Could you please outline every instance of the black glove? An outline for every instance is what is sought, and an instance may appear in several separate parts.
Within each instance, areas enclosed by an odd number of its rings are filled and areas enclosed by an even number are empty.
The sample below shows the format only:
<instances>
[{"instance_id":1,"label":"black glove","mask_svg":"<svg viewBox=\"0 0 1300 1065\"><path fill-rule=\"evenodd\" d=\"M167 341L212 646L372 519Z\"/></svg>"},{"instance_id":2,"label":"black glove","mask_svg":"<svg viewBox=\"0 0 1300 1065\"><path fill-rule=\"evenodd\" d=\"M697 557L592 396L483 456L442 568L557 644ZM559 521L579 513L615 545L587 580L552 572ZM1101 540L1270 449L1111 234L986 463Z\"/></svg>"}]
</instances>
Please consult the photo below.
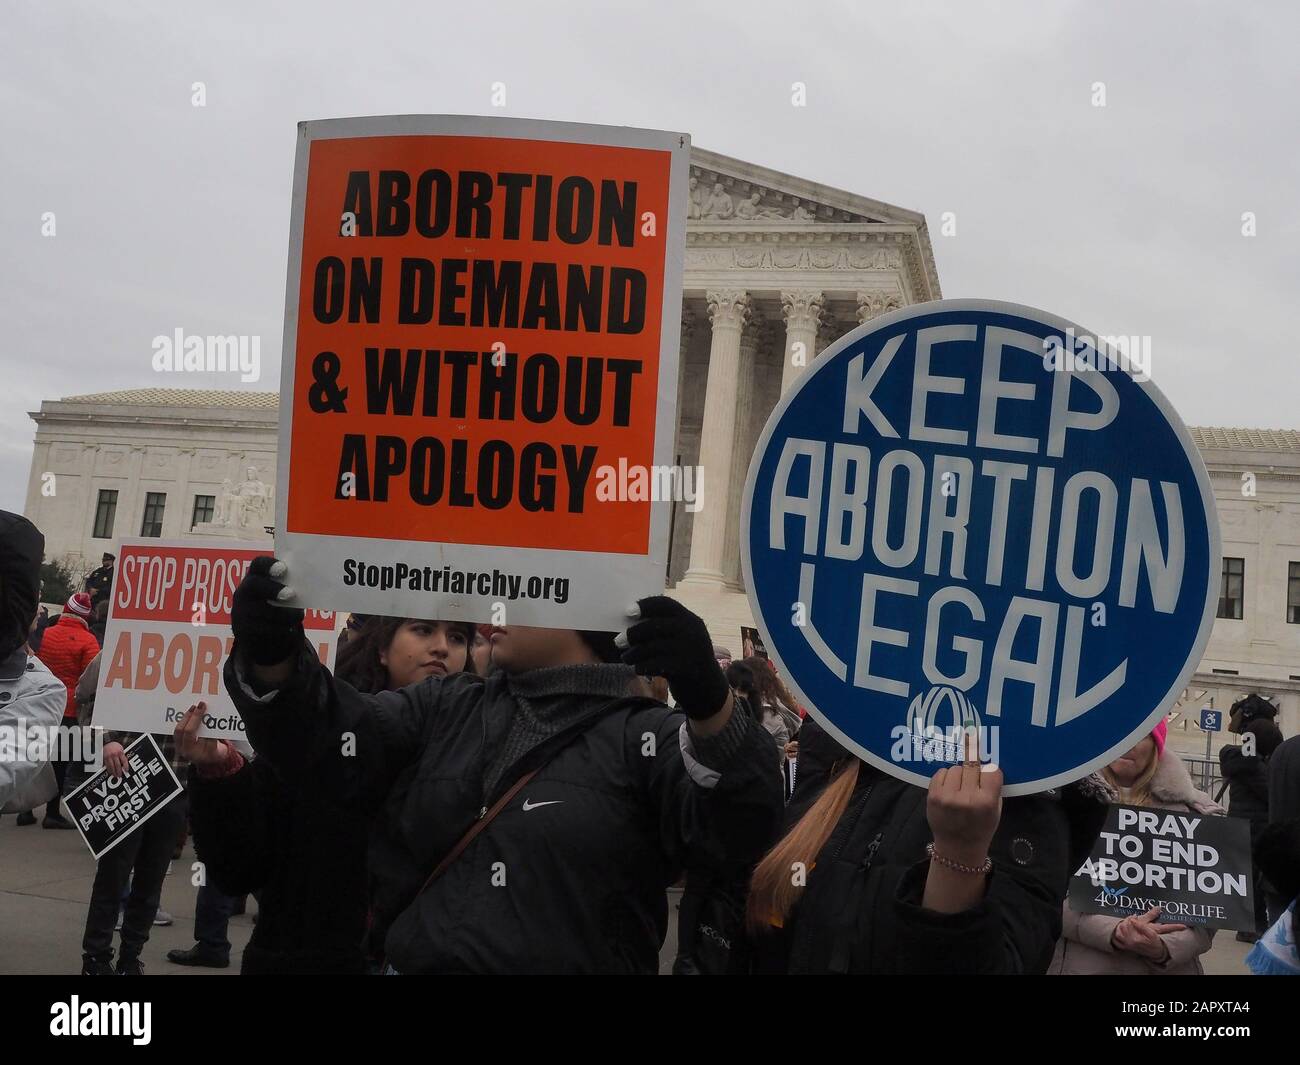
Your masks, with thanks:
<instances>
[{"instance_id":1,"label":"black glove","mask_svg":"<svg viewBox=\"0 0 1300 1065\"><path fill-rule=\"evenodd\" d=\"M270 556L259 556L253 560L248 571L234 593L231 610L231 627L237 645L258 665L268 666L278 664L295 655L304 641L303 609L276 604L277 598L285 586L276 578L285 574L284 564Z\"/></svg>"},{"instance_id":2,"label":"black glove","mask_svg":"<svg viewBox=\"0 0 1300 1065\"><path fill-rule=\"evenodd\" d=\"M729 692L729 685L714 656L712 641L704 621L675 600L665 596L652 596L638 601L641 620L632 625L616 642L623 647L622 660L643 675L665 677L677 705L692 719L706 719L722 709Z\"/></svg>"}]
</instances>

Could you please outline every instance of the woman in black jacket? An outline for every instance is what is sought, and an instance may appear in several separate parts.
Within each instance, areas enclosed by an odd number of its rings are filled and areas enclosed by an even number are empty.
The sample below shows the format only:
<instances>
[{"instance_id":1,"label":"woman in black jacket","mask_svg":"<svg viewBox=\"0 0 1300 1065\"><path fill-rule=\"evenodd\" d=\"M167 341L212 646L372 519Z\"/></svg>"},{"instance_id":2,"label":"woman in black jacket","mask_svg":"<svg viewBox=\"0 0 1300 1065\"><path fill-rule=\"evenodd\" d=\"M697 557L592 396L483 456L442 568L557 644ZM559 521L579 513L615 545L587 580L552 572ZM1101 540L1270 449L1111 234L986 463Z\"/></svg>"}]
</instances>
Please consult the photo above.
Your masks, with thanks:
<instances>
[{"instance_id":1,"label":"woman in black jacket","mask_svg":"<svg viewBox=\"0 0 1300 1065\"><path fill-rule=\"evenodd\" d=\"M205 705L201 703L188 713L177 728L178 747L192 760L189 795L196 851L216 887L229 895L259 894L258 921L243 957L242 974L363 973L369 967L363 946L370 917L367 852L370 841L370 822L355 809L307 793L285 780L267 759L244 760L228 743L196 738ZM468 655L474 627L467 623L370 616L340 651L336 667L339 680L364 693L397 690L430 676L442 678L474 667Z\"/></svg>"},{"instance_id":2,"label":"woman in black jacket","mask_svg":"<svg viewBox=\"0 0 1300 1065\"><path fill-rule=\"evenodd\" d=\"M1219 750L1219 758L1222 775L1227 784L1230 816L1247 819L1250 824L1252 847L1258 842L1260 835L1269 823L1269 787L1267 767L1272 756L1283 740L1281 731L1270 718L1259 716L1248 719L1241 729L1242 745L1226 745ZM1256 927L1254 934L1239 931L1236 936L1239 941L1252 942L1265 932L1269 924L1266 902L1270 889L1257 865L1254 871L1254 892Z\"/></svg>"},{"instance_id":3,"label":"woman in black jacket","mask_svg":"<svg viewBox=\"0 0 1300 1065\"><path fill-rule=\"evenodd\" d=\"M364 695L330 675L303 638L302 611L280 605L292 597L282 561L256 558L234 596L231 618L235 644L224 677L255 749L289 780L314 795L376 818L379 828L370 855L377 913L395 915L385 938L387 968L398 973L656 972L667 923L666 887L706 855L726 861L754 860L769 846L782 810L782 787L771 740L727 686L702 620L666 596L640 600L637 621L623 634L509 626L492 631L492 676L430 677L395 692ZM679 710L645 697L637 674L665 677Z\"/></svg>"},{"instance_id":4,"label":"woman in black jacket","mask_svg":"<svg viewBox=\"0 0 1300 1065\"><path fill-rule=\"evenodd\" d=\"M805 973L943 974L1044 973L1061 930L1061 909L1070 876L1085 859L1104 821L1109 794L1096 776L1044 794L1003 800L1001 773L973 760L937 771L927 790L891 777L844 751L810 721L804 725L799 761L824 746L838 748L839 758L801 769L787 816L787 834L756 868L746 911L757 972Z\"/></svg>"}]
</instances>

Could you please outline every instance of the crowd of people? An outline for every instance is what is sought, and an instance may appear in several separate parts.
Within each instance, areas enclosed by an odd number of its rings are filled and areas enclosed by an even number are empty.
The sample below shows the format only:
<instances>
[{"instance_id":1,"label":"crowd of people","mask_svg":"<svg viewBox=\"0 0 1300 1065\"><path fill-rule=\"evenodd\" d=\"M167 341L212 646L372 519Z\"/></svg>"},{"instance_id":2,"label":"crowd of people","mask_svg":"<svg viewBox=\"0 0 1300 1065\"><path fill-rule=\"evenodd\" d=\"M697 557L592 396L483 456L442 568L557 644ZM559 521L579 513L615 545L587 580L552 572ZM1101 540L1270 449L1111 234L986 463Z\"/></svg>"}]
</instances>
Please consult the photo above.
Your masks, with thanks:
<instances>
[{"instance_id":1,"label":"crowd of people","mask_svg":"<svg viewBox=\"0 0 1300 1065\"><path fill-rule=\"evenodd\" d=\"M190 707L165 745L186 790L98 861L83 937L84 974L138 974L169 864L189 834L202 867L192 947L168 953L172 964L224 968L232 962L226 923L253 897L258 911L240 971L261 974L656 972L671 917L666 889L682 884L674 973L1199 973L1213 932L1160 919L1159 910L1120 917L1073 912L1066 900L1069 880L1091 852L1112 802L1251 820L1260 910L1251 967L1262 972L1295 971L1295 902L1300 883L1300 737L1285 742L1265 711L1237 715L1243 742L1221 752L1229 809L1197 788L1169 742L1165 722L1099 773L1033 796L1004 797L1000 772L971 755L918 788L858 759L804 713L769 661L758 653L739 660L713 642L704 621L667 595L643 598L624 633L353 614L342 631L335 669L328 669L304 634L302 611L285 605L292 574L274 557L256 558L234 595L224 685L246 727L247 744L200 736L205 702ZM0 514L0 715L93 726L99 647L93 624L113 585L111 555L49 624L38 620L41 533L17 515ZM0 801L20 804L47 772L42 825L71 828L58 808L71 768L0 764ZM103 764L121 775L131 735L105 733ZM20 823L35 824L34 804L20 811Z\"/></svg>"}]
</instances>

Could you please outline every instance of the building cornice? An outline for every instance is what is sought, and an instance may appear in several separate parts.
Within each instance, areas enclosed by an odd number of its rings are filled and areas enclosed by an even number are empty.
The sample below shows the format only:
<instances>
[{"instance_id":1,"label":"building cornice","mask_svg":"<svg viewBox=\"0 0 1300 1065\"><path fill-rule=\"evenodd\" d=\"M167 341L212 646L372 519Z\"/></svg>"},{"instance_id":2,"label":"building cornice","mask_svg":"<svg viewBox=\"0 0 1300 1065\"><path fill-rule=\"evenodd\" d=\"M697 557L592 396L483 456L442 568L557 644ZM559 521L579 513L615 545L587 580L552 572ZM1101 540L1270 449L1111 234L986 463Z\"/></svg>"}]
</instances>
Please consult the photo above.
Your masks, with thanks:
<instances>
[{"instance_id":1,"label":"building cornice","mask_svg":"<svg viewBox=\"0 0 1300 1065\"><path fill-rule=\"evenodd\" d=\"M251 420L241 417L227 419L214 417L211 412L196 411L194 415L178 416L160 415L154 411L144 415L109 413L102 410L90 411L44 411L27 413L39 427L64 428L94 426L141 427L266 431L275 432L278 428L278 416L272 411L270 417L262 420Z\"/></svg>"}]
</instances>

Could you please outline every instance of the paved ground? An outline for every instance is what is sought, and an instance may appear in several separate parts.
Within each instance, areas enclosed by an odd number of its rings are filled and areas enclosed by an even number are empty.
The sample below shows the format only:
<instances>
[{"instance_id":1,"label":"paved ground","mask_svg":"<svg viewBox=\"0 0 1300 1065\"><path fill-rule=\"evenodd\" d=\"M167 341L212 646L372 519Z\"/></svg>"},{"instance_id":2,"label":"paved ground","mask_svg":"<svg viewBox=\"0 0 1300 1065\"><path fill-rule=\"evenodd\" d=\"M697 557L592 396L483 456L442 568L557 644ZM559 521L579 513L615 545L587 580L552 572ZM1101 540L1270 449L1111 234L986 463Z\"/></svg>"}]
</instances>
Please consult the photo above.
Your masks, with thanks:
<instances>
[{"instance_id":1,"label":"paved ground","mask_svg":"<svg viewBox=\"0 0 1300 1065\"><path fill-rule=\"evenodd\" d=\"M77 832L44 830L39 825L18 828L12 815L0 818L0 975L77 973L80 967L80 943L95 865ZM189 975L236 975L238 959L251 934L255 903L250 899L249 914L231 919L229 934L233 947L231 968L226 970L192 969L166 963L167 950L192 946L192 922L197 889L190 884L193 850L188 844L182 858L173 863L173 870L164 883L162 906L177 919L171 927L156 927L142 957L148 974ZM1204 964L1208 972L1218 974L1245 974L1244 957L1249 947L1235 941L1231 933L1220 933ZM661 956L661 971L666 971L675 950L676 892L670 892L670 934Z\"/></svg>"}]
</instances>

